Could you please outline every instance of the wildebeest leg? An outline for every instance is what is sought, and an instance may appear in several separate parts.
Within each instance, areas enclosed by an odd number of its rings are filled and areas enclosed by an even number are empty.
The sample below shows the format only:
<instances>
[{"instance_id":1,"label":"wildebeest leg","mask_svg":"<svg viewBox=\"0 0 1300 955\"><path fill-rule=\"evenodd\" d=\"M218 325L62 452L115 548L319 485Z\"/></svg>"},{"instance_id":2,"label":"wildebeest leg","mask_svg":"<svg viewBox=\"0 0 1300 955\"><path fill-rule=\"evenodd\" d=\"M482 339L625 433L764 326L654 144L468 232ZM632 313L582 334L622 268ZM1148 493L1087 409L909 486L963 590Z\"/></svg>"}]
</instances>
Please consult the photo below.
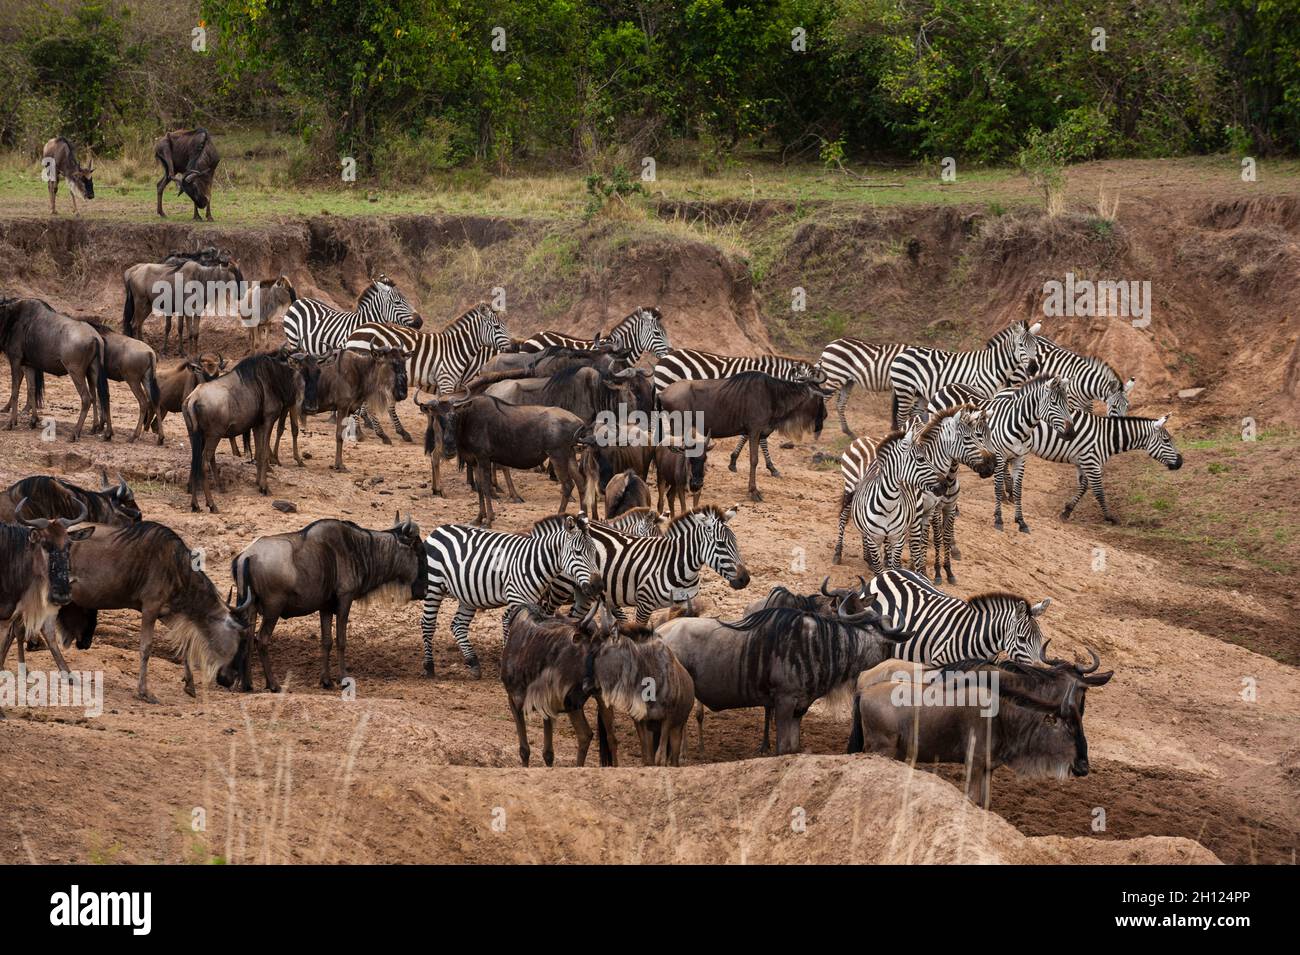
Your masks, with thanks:
<instances>
[{"instance_id":1,"label":"wildebeest leg","mask_svg":"<svg viewBox=\"0 0 1300 955\"><path fill-rule=\"evenodd\" d=\"M756 434L750 434L750 464L749 493L751 501L761 502L763 499L757 488L756 479L756 475L758 463L759 447L759 442Z\"/></svg>"},{"instance_id":2,"label":"wildebeest leg","mask_svg":"<svg viewBox=\"0 0 1300 955\"><path fill-rule=\"evenodd\" d=\"M150 655L156 620L155 614L148 610L142 610L139 657L140 659L138 683L136 696L147 702L157 704L159 700L152 695L148 688L147 677L147 666Z\"/></svg>"},{"instance_id":3,"label":"wildebeest leg","mask_svg":"<svg viewBox=\"0 0 1300 955\"><path fill-rule=\"evenodd\" d=\"M2 671L10 646L16 638L18 629L18 623L16 619L12 619L9 624L2 643L0 643L0 671Z\"/></svg>"},{"instance_id":4,"label":"wildebeest leg","mask_svg":"<svg viewBox=\"0 0 1300 955\"><path fill-rule=\"evenodd\" d=\"M553 742L554 722L552 718L544 716L543 721L544 738L543 757L544 764L548 767L553 766L554 762Z\"/></svg>"},{"instance_id":5,"label":"wildebeest leg","mask_svg":"<svg viewBox=\"0 0 1300 955\"><path fill-rule=\"evenodd\" d=\"M259 492L263 495L269 494L269 487L267 479L267 473L269 465L270 422L262 422L254 431L255 455L257 466L257 484Z\"/></svg>"},{"instance_id":6,"label":"wildebeest leg","mask_svg":"<svg viewBox=\"0 0 1300 955\"><path fill-rule=\"evenodd\" d=\"M5 430L12 430L16 425L18 410L18 400L19 392L24 375L24 371L16 358L11 355L10 360L11 383L9 404L7 406L10 416ZM29 400L31 395L29 390Z\"/></svg>"},{"instance_id":7,"label":"wildebeest leg","mask_svg":"<svg viewBox=\"0 0 1300 955\"><path fill-rule=\"evenodd\" d=\"M162 203L163 193L172 180L172 171L164 164L164 172L162 177L157 184L157 214L161 217L166 218Z\"/></svg>"},{"instance_id":8,"label":"wildebeest leg","mask_svg":"<svg viewBox=\"0 0 1300 955\"><path fill-rule=\"evenodd\" d=\"M654 738L650 720L635 721L634 725L640 741L643 766L649 766L656 765L655 757L656 757Z\"/></svg>"},{"instance_id":9,"label":"wildebeest leg","mask_svg":"<svg viewBox=\"0 0 1300 955\"><path fill-rule=\"evenodd\" d=\"M452 631L464 659L465 663L474 679L479 679L481 675L481 666L469 638L469 626L475 614L476 609L461 602L452 621Z\"/></svg>"},{"instance_id":10,"label":"wildebeest leg","mask_svg":"<svg viewBox=\"0 0 1300 955\"><path fill-rule=\"evenodd\" d=\"M479 498L479 513L476 523L490 528L493 520L493 514L491 496L489 487L491 464L478 463L474 468L476 488Z\"/></svg>"},{"instance_id":11,"label":"wildebeest leg","mask_svg":"<svg viewBox=\"0 0 1300 955\"><path fill-rule=\"evenodd\" d=\"M705 714L703 703L697 702L695 713L697 728L698 745L697 752L702 757L704 752L703 735L703 729Z\"/></svg>"},{"instance_id":12,"label":"wildebeest leg","mask_svg":"<svg viewBox=\"0 0 1300 955\"><path fill-rule=\"evenodd\" d=\"M329 661L331 649L331 626L334 614L327 610L321 610L319 615L320 619L321 659L321 668L320 685L326 689L332 689L334 685L331 678Z\"/></svg>"},{"instance_id":13,"label":"wildebeest leg","mask_svg":"<svg viewBox=\"0 0 1300 955\"><path fill-rule=\"evenodd\" d=\"M800 718L795 712L794 703L787 701L779 701L775 709L775 720L777 756L800 752Z\"/></svg>"},{"instance_id":14,"label":"wildebeest leg","mask_svg":"<svg viewBox=\"0 0 1300 955\"><path fill-rule=\"evenodd\" d=\"M87 415L95 404L94 391L87 384L86 375L71 371L69 375L81 401L81 407L78 419L73 431L70 441L75 442L80 438ZM111 438L111 432L106 426L106 435Z\"/></svg>"},{"instance_id":15,"label":"wildebeest leg","mask_svg":"<svg viewBox=\"0 0 1300 955\"><path fill-rule=\"evenodd\" d=\"M278 616L268 614L263 620L256 637L257 648L263 672L266 689L271 692L280 692L281 687L273 675L269 650L269 642L275 626L278 621Z\"/></svg>"},{"instance_id":16,"label":"wildebeest leg","mask_svg":"<svg viewBox=\"0 0 1300 955\"><path fill-rule=\"evenodd\" d=\"M128 385L139 406L139 413L136 427L131 437L128 439L129 443L134 443L145 429L150 413L151 406L146 392L141 382L137 381L129 381Z\"/></svg>"},{"instance_id":17,"label":"wildebeest leg","mask_svg":"<svg viewBox=\"0 0 1300 955\"><path fill-rule=\"evenodd\" d=\"M164 315L164 335L161 348L158 354L165 354L167 350L167 343L170 333L172 322L172 315L168 313ZM178 354L180 350L179 346L180 342L180 320L178 317Z\"/></svg>"},{"instance_id":18,"label":"wildebeest leg","mask_svg":"<svg viewBox=\"0 0 1300 955\"><path fill-rule=\"evenodd\" d=\"M525 503L523 498L517 491L513 482L512 473L512 469L508 468L501 469L505 482L508 495L508 500L513 503Z\"/></svg>"},{"instance_id":19,"label":"wildebeest leg","mask_svg":"<svg viewBox=\"0 0 1300 955\"><path fill-rule=\"evenodd\" d=\"M218 509L213 498L211 486L216 469L215 460L215 448L218 438L214 435L210 441L207 435L203 434L201 438L204 443L204 451L208 459L208 466L203 469L202 486L206 505L211 513L217 513ZM197 510L192 501L192 510Z\"/></svg>"},{"instance_id":20,"label":"wildebeest leg","mask_svg":"<svg viewBox=\"0 0 1300 955\"><path fill-rule=\"evenodd\" d=\"M340 599L335 626L339 660L340 686L349 677L346 664L346 641L348 621L350 616L351 598Z\"/></svg>"},{"instance_id":21,"label":"wildebeest leg","mask_svg":"<svg viewBox=\"0 0 1300 955\"><path fill-rule=\"evenodd\" d=\"M336 448L335 461L331 468L337 472L344 473L349 470L343 464L342 456L344 424L349 418L339 413L336 417Z\"/></svg>"},{"instance_id":22,"label":"wildebeest leg","mask_svg":"<svg viewBox=\"0 0 1300 955\"><path fill-rule=\"evenodd\" d=\"M50 215L56 215L56 195L58 186L57 173L55 179L47 183L50 206ZM72 190L70 185L69 191L71 194Z\"/></svg>"},{"instance_id":23,"label":"wildebeest leg","mask_svg":"<svg viewBox=\"0 0 1300 955\"><path fill-rule=\"evenodd\" d=\"M575 709L568 714L577 738L577 756L576 765L580 767L584 766L593 734L591 727L582 709Z\"/></svg>"},{"instance_id":24,"label":"wildebeest leg","mask_svg":"<svg viewBox=\"0 0 1300 955\"><path fill-rule=\"evenodd\" d=\"M53 657L60 672L68 682L71 682L71 672L64 659L60 642L53 626L48 626L39 631L40 635Z\"/></svg>"},{"instance_id":25,"label":"wildebeest leg","mask_svg":"<svg viewBox=\"0 0 1300 955\"><path fill-rule=\"evenodd\" d=\"M598 718L604 728L604 739L609 753L601 753L601 766L618 766L617 751L617 743L615 729L613 709L607 705L598 697L597 701L598 709Z\"/></svg>"},{"instance_id":26,"label":"wildebeest leg","mask_svg":"<svg viewBox=\"0 0 1300 955\"><path fill-rule=\"evenodd\" d=\"M772 706L764 706L764 725L763 740L759 751L759 755L768 755L771 751L771 741L770 736L772 723L773 711Z\"/></svg>"},{"instance_id":27,"label":"wildebeest leg","mask_svg":"<svg viewBox=\"0 0 1300 955\"><path fill-rule=\"evenodd\" d=\"M508 696L508 703L515 722L519 744L519 752L522 765L528 767L530 759L530 749L527 738L526 722L522 709L517 705L512 697Z\"/></svg>"}]
</instances>

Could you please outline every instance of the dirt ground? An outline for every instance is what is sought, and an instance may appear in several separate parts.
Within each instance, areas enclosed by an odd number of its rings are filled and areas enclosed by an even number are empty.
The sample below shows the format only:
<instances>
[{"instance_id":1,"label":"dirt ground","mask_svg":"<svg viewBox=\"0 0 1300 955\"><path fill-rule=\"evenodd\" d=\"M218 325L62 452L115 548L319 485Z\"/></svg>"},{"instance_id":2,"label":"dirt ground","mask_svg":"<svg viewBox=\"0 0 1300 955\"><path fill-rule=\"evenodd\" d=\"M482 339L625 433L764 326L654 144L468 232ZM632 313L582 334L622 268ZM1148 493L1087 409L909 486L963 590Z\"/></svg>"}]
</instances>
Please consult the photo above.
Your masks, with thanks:
<instances>
[{"instance_id":1,"label":"dirt ground","mask_svg":"<svg viewBox=\"0 0 1300 955\"><path fill-rule=\"evenodd\" d=\"M354 613L348 648L356 699L317 687L319 640L315 617L280 623L272 651L283 694L239 694L209 686L193 701L182 693L179 666L160 654L150 664L156 706L136 700L138 613L104 613L93 648L69 653L72 667L106 675L105 713L91 720L66 709L13 709L0 724L0 772L9 810L0 816L0 862L289 861L917 861L1294 863L1300 824L1300 688L1293 668L1230 641L1229 634L1165 610L1206 602L1207 590L1179 564L1130 546L1085 503L1070 524L1055 517L1072 478L1064 469L1033 462L1024 492L1031 536L991 529L992 486L970 477L962 504L958 595L1001 588L1054 601L1043 623L1055 651L1079 655L1092 646L1117 676L1090 697L1087 719L1092 775L1064 783L995 775L992 814L976 809L933 773L874 757L846 757L847 715L815 707L804 721L804 755L754 759L762 728L758 710L709 715L702 756L690 726L688 767L672 770L636 767L574 769L574 742L567 723L557 730L557 769L536 766L540 724L532 726L535 766L523 771L499 676L499 612L479 614L471 633L485 666L482 680L471 680L451 642L448 613L440 621L435 680L421 678L417 604ZM447 499L430 498L426 460L416 447L368 440L345 451L350 474L330 472L333 428L317 418L302 439L308 466L273 469L270 497L257 495L251 466L221 452L221 515L191 514L185 489L186 443L175 418L166 445L125 444L130 395L114 384L118 440L69 443L63 423L53 443L24 428L0 435L0 481L43 470L86 484L121 474L132 483L146 517L166 523L206 554L209 573L224 593L230 557L255 537L334 515L381 527L409 511L422 528L473 517L473 498L454 478ZM764 503L746 502L744 474L731 474L716 451L710 462L705 500L743 503L735 527L754 583L737 593L707 570L702 594L709 612L729 618L777 582L811 592L828 573L839 584L864 571L851 530L844 567L830 565L839 490L838 471L812 459L833 446L829 429L820 440L774 450L784 477L759 476ZM555 507L556 487L537 474L524 474L519 486L528 503L502 507L498 527L522 530ZM1214 593L1216 603L1295 637L1295 622L1244 592ZM850 418L864 432L881 430L886 406L874 396L852 402ZM50 381L50 415L71 421L72 393L66 381ZM271 501L291 500L298 513L284 516ZM408 404L402 416L415 434L420 422ZM1258 689L1253 703L1241 698L1247 677ZM632 727L624 721L619 728L626 756ZM941 779L960 780L956 767L940 770ZM1163 471L1145 457L1131 467Z\"/></svg>"}]
</instances>

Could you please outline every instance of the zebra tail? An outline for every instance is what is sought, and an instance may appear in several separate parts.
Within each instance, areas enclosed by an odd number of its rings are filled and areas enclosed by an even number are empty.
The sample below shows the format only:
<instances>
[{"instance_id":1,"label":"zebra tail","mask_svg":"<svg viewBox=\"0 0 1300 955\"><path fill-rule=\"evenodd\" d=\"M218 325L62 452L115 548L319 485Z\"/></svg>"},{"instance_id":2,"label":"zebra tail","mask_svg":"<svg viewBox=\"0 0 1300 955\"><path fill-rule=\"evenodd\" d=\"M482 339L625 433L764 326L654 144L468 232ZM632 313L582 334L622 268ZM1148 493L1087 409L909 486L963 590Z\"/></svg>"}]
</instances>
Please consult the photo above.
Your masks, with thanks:
<instances>
[{"instance_id":1,"label":"zebra tail","mask_svg":"<svg viewBox=\"0 0 1300 955\"><path fill-rule=\"evenodd\" d=\"M864 752L864 734L859 703L861 694L855 692L853 699L852 726L846 752L850 754Z\"/></svg>"}]
</instances>

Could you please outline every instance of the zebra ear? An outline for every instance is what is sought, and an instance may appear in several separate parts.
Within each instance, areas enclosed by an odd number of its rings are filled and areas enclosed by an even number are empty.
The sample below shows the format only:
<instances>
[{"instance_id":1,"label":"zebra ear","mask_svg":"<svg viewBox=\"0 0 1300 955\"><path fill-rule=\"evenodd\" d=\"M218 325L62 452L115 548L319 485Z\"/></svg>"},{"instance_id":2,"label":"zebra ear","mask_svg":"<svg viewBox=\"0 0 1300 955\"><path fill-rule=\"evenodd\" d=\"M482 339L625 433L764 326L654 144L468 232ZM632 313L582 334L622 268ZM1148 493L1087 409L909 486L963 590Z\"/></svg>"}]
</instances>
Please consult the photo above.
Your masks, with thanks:
<instances>
[{"instance_id":1,"label":"zebra ear","mask_svg":"<svg viewBox=\"0 0 1300 955\"><path fill-rule=\"evenodd\" d=\"M1130 377L1124 385L1123 390L1126 395L1130 394L1135 385L1136 377Z\"/></svg>"},{"instance_id":2,"label":"zebra ear","mask_svg":"<svg viewBox=\"0 0 1300 955\"><path fill-rule=\"evenodd\" d=\"M573 517L569 515L565 515L564 526L566 531L573 532L577 529L577 523Z\"/></svg>"},{"instance_id":3,"label":"zebra ear","mask_svg":"<svg viewBox=\"0 0 1300 955\"><path fill-rule=\"evenodd\" d=\"M1166 424L1169 419L1170 414L1166 414L1155 421L1155 426L1163 428Z\"/></svg>"},{"instance_id":4,"label":"zebra ear","mask_svg":"<svg viewBox=\"0 0 1300 955\"><path fill-rule=\"evenodd\" d=\"M737 514L740 506L739 503L735 503L723 513L724 522L728 522L734 518Z\"/></svg>"},{"instance_id":5,"label":"zebra ear","mask_svg":"<svg viewBox=\"0 0 1300 955\"><path fill-rule=\"evenodd\" d=\"M1044 598L1042 601L1030 607L1029 612L1031 616L1039 616L1043 614L1051 603L1051 598Z\"/></svg>"},{"instance_id":6,"label":"zebra ear","mask_svg":"<svg viewBox=\"0 0 1300 955\"><path fill-rule=\"evenodd\" d=\"M1035 335L1041 332L1042 326L1040 322L1037 322L1028 328L1029 333Z\"/></svg>"}]
</instances>

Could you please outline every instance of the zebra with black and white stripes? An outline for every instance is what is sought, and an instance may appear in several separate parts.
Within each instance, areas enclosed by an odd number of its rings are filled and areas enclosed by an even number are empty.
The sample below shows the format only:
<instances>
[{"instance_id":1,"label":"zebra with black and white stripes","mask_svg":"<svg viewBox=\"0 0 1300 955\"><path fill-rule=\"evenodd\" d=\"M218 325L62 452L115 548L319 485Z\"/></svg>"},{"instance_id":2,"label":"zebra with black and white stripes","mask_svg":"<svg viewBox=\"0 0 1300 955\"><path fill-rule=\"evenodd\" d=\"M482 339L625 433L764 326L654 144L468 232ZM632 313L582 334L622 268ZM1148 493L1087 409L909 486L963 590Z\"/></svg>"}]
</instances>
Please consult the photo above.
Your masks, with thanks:
<instances>
[{"instance_id":1,"label":"zebra with black and white stripes","mask_svg":"<svg viewBox=\"0 0 1300 955\"><path fill-rule=\"evenodd\" d=\"M1129 397L1135 384L1135 378L1131 377L1125 382L1106 361L1096 357L1081 355L1041 335L1037 335L1038 349L1038 374L1057 376L1066 381L1074 410L1078 412L1091 411L1093 401L1105 403L1108 416L1127 415L1130 407ZM1030 376L1020 370L1008 384L1020 384Z\"/></svg>"},{"instance_id":2,"label":"zebra with black and white stripes","mask_svg":"<svg viewBox=\"0 0 1300 955\"><path fill-rule=\"evenodd\" d=\"M871 343L859 338L845 337L830 342L823 350L819 362L827 377L827 387L836 389L836 407L843 433L854 436L846 418L846 408L852 389L857 386L873 392L890 391L889 369L893 361L906 346L894 343L881 344Z\"/></svg>"},{"instance_id":3,"label":"zebra with black and white stripes","mask_svg":"<svg viewBox=\"0 0 1300 955\"><path fill-rule=\"evenodd\" d=\"M489 303L480 303L461 315L440 332L424 333L393 323L367 323L354 330L345 342L345 347L360 350L389 347L402 347L407 357L408 381L413 388L442 395L460 391L467 380L477 373L489 356L511 349L512 344L501 315ZM412 440L397 417L395 407L389 402L388 413L396 431L406 442ZM382 429L366 413L362 419L387 443L387 438Z\"/></svg>"},{"instance_id":4,"label":"zebra with black and white stripes","mask_svg":"<svg viewBox=\"0 0 1300 955\"><path fill-rule=\"evenodd\" d=\"M901 566L903 546L909 545L912 565L919 566L925 557L925 548L919 535L922 525L922 494L936 492L944 472L929 459L915 432L893 432L875 448L875 457L854 492L851 507L852 520L861 533L863 558L873 573Z\"/></svg>"},{"instance_id":5,"label":"zebra with black and white stripes","mask_svg":"<svg viewBox=\"0 0 1300 955\"><path fill-rule=\"evenodd\" d=\"M557 346L579 349L590 349L598 347L609 347L620 352L628 352L631 363L636 363L646 351L651 352L658 358L663 358L671 349L659 308L644 306L637 309L620 321L610 332L595 339L584 339L553 331L545 331L526 340L520 347L519 351L531 353L542 351L548 347Z\"/></svg>"},{"instance_id":6,"label":"zebra with black and white stripes","mask_svg":"<svg viewBox=\"0 0 1300 955\"><path fill-rule=\"evenodd\" d=\"M970 351L950 351L919 346L908 346L901 351L891 364L889 374L893 397L891 416L892 427L899 428L910 418L915 403L924 405L935 392L947 385L962 384L974 389L983 396L990 396L1006 386L1021 369L1033 375L1037 367L1037 333L1041 326L1037 324L1031 327L1021 320L993 337L984 348Z\"/></svg>"},{"instance_id":7,"label":"zebra with black and white stripes","mask_svg":"<svg viewBox=\"0 0 1300 955\"><path fill-rule=\"evenodd\" d=\"M894 650L897 658L933 665L944 665L967 660L989 660L1003 654L1019 664L1040 665L1043 637L1038 620L1050 604L1050 597L1032 605L1023 597L1007 593L990 593L963 599L942 592L923 576L905 569L892 569L879 574L869 583L867 594L871 608L910 636Z\"/></svg>"},{"instance_id":8,"label":"zebra with black and white stripes","mask_svg":"<svg viewBox=\"0 0 1300 955\"><path fill-rule=\"evenodd\" d=\"M779 379L823 385L827 380L826 372L817 364L794 358L777 355L747 356L728 356L691 349L674 349L661 357L654 370L654 382L656 395L672 384L683 379L697 380L729 378L745 372L760 372ZM760 445L770 476L781 477L771 457L766 436L760 438ZM729 470L736 472L738 459L749 439L743 435L729 458Z\"/></svg>"},{"instance_id":9,"label":"zebra with black and white stripes","mask_svg":"<svg viewBox=\"0 0 1300 955\"><path fill-rule=\"evenodd\" d=\"M1106 461L1113 455L1141 449L1172 471L1181 468L1183 460L1166 428L1169 414L1156 419L1123 415L1101 416L1085 412L1075 418L1075 432L1068 440L1043 425L1036 426L1031 437L1030 448L1035 455L1051 462L1074 464L1077 473L1078 489L1061 512L1061 518L1067 521L1086 492L1091 489L1099 504L1104 520L1113 524L1118 522L1108 510L1103 489L1103 471Z\"/></svg>"},{"instance_id":10,"label":"zebra with black and white stripes","mask_svg":"<svg viewBox=\"0 0 1300 955\"><path fill-rule=\"evenodd\" d=\"M346 311L334 308L316 299L299 298L290 306L283 319L283 329L287 341L294 349L319 358L343 346L355 329L366 323L389 323L418 330L423 320L413 309L390 278L379 274L361 294L353 311Z\"/></svg>"},{"instance_id":11,"label":"zebra with black and white stripes","mask_svg":"<svg viewBox=\"0 0 1300 955\"><path fill-rule=\"evenodd\" d=\"M708 565L736 590L748 586L750 576L741 556L736 536L729 525L737 513L739 504L724 510L714 505L705 505L675 517L659 537L633 537L592 522L591 535L597 554L596 571L604 583L604 598L612 608L634 607L637 622L644 624L654 610L685 602L699 594L701 570ZM552 591L551 606L559 606L574 599L574 580L561 576ZM579 610L585 606L585 600L579 599Z\"/></svg>"},{"instance_id":12,"label":"zebra with black and white stripes","mask_svg":"<svg viewBox=\"0 0 1300 955\"><path fill-rule=\"evenodd\" d=\"M1067 440L1074 436L1075 427L1066 385L1059 377L1039 376L1019 386L1004 389L982 404L987 417L986 446L996 455L994 528L1003 529L1002 506L1004 482L1014 503L1016 523L1023 534L1031 530L1023 518L1022 497L1025 456L1030 452L1034 431L1041 424Z\"/></svg>"},{"instance_id":13,"label":"zebra with black and white stripes","mask_svg":"<svg viewBox=\"0 0 1300 955\"><path fill-rule=\"evenodd\" d=\"M427 586L421 619L425 676L434 676L432 643L441 602L450 595L458 600L458 608L451 624L455 640L473 677L481 676L481 666L469 639L469 626L477 610L517 604L539 604L555 580L562 575L587 591L595 588L597 556L586 517L560 514L539 520L528 534L494 531L467 524L447 524L434 529L424 542L427 561Z\"/></svg>"},{"instance_id":14,"label":"zebra with black and white stripes","mask_svg":"<svg viewBox=\"0 0 1300 955\"><path fill-rule=\"evenodd\" d=\"M644 537L661 537L670 519L669 512L659 512L649 507L631 508L616 517L598 521L592 520L593 527L602 526L633 538Z\"/></svg>"}]
</instances>

